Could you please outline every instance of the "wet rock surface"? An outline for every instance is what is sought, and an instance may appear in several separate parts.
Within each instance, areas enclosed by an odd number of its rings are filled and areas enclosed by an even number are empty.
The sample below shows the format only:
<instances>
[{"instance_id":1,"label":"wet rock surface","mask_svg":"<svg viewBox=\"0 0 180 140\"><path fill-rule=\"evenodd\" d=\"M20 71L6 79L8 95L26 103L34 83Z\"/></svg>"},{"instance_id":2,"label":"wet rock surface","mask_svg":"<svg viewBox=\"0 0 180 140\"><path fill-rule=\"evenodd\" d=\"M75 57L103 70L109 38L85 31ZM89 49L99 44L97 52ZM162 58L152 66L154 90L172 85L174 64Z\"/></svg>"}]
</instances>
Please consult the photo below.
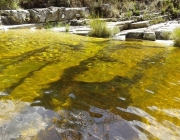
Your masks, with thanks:
<instances>
[{"instance_id":1,"label":"wet rock surface","mask_svg":"<svg viewBox=\"0 0 180 140\"><path fill-rule=\"evenodd\" d=\"M21 135L23 140L23 137L26 138L36 135L40 130L44 130L46 128L47 124L43 119L44 119L40 114L38 111L41 110L43 111L44 109L40 107L31 107L29 103L16 101L7 100L1 101L0 102L0 107L1 111L0 116L0 138L4 139L2 140L7 140L19 138Z\"/></svg>"}]
</instances>

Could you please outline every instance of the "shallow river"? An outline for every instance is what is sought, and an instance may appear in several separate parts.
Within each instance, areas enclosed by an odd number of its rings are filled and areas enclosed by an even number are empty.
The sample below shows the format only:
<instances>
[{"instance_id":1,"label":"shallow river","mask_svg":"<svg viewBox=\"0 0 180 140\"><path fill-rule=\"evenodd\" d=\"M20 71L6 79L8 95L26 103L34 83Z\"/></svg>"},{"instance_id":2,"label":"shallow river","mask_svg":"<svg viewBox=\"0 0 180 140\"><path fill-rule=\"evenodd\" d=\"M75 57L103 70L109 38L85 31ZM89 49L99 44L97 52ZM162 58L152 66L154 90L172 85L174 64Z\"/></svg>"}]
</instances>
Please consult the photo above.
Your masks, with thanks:
<instances>
[{"instance_id":1,"label":"shallow river","mask_svg":"<svg viewBox=\"0 0 180 140\"><path fill-rule=\"evenodd\" d=\"M108 39L102 39L92 38L40 30L35 31L27 30L13 30L15 31L0 32L0 140L180 140L180 49L173 47L166 47L153 42L127 41L115 41Z\"/></svg>"}]
</instances>

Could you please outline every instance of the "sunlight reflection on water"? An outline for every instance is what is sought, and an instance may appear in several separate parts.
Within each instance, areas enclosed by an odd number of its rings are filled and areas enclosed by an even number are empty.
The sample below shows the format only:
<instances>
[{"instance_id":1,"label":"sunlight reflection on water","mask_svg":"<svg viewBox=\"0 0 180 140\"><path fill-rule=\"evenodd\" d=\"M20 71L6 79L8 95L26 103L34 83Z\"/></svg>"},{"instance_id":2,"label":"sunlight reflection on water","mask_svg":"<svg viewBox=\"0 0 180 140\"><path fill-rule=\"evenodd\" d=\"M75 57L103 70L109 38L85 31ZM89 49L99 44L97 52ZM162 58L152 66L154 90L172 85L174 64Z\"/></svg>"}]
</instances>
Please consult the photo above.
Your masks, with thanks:
<instances>
[{"instance_id":1,"label":"sunlight reflection on water","mask_svg":"<svg viewBox=\"0 0 180 140\"><path fill-rule=\"evenodd\" d=\"M140 109L135 107L130 106L126 109L123 109L119 107L117 107L119 110L127 112L134 114L135 114L142 117L143 118L147 119L148 123L145 123L138 121L135 120L131 122L133 125L137 127L137 126L150 133L157 138L161 140L166 140L164 139L171 140L176 140L180 138L180 127L177 126L171 122L170 122L167 120L162 120L162 122L161 123L156 120L157 119L153 117L144 111ZM175 113L175 111L179 113L180 113L179 110L168 110L164 109L166 110L162 110L172 117L178 117L179 119L179 115L178 114L173 114L173 112ZM148 107L149 109L153 110L157 110L161 111L156 107Z\"/></svg>"},{"instance_id":2,"label":"sunlight reflection on water","mask_svg":"<svg viewBox=\"0 0 180 140\"><path fill-rule=\"evenodd\" d=\"M99 139L107 139L111 140L116 139L122 140L126 139L135 140L145 140L148 138L144 134L134 127L131 123L108 111L94 107L90 107L89 112L78 110L71 111L63 110L55 112L47 110L42 107L31 107L29 103L25 102L17 101L5 100L0 102L1 113L0 118L0 138L3 140L17 139L19 138L23 139L32 138L44 140L48 140L51 136L51 139L55 140L60 138L65 139L65 138L70 139L80 139L85 140L94 139L92 140ZM52 134L54 130L55 134L53 136Z\"/></svg>"}]
</instances>

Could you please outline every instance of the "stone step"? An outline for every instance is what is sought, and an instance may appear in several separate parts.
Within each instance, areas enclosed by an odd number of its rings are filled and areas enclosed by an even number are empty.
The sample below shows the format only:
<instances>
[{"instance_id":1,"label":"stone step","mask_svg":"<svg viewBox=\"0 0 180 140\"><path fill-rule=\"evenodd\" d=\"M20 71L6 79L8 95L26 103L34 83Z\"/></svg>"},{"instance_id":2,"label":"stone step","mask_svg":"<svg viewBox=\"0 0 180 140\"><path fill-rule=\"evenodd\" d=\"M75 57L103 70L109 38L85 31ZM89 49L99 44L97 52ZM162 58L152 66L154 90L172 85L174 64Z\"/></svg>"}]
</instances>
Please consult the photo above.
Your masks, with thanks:
<instances>
[{"instance_id":1,"label":"stone step","mask_svg":"<svg viewBox=\"0 0 180 140\"><path fill-rule=\"evenodd\" d=\"M35 28L39 29L43 28L44 24L43 26L43 23L38 23L40 24L28 24L14 25L7 25L9 26L5 25L1 25L0 28L0 30L4 30L13 29L26 29Z\"/></svg>"}]
</instances>

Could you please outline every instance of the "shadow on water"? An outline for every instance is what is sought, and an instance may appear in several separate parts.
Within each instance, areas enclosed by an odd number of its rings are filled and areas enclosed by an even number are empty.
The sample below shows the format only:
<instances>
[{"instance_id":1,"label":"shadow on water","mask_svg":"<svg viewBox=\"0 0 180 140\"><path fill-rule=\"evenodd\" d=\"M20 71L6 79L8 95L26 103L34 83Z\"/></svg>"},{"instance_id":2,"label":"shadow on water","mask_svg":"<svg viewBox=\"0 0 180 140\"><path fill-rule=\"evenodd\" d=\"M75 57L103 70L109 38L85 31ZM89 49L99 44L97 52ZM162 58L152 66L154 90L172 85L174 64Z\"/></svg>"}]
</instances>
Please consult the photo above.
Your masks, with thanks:
<instances>
[{"instance_id":1,"label":"shadow on water","mask_svg":"<svg viewBox=\"0 0 180 140\"><path fill-rule=\"evenodd\" d=\"M7 59L11 62L7 63L5 63L7 64L2 66L4 67L0 68L3 70L0 70L0 72L8 67L8 66L20 63L21 62L34 55L39 52L41 52L45 51L48 47L49 46L45 46L45 47L30 51L27 52L22 54L23 55L10 57ZM4 60L3 58L0 62L4 61Z\"/></svg>"},{"instance_id":2,"label":"shadow on water","mask_svg":"<svg viewBox=\"0 0 180 140\"><path fill-rule=\"evenodd\" d=\"M88 111L91 105L92 106L98 107L102 109L106 109L110 110L115 113L120 113L115 108L118 107L126 108L133 102L130 95L129 90L134 84L138 83L141 78L143 77L143 69L149 69L145 66L148 62L157 61L161 61L158 59L163 59L161 54L157 54L151 58L146 58L136 65L134 69L137 71L132 78L124 77L117 75L112 79L108 81L100 82L89 82L77 81L73 80L76 76L85 72L89 70L88 63L95 64L97 59L101 61L108 62L117 61L108 57L104 61L104 58L100 57L99 53L103 53L104 50L100 50L96 55L85 60L81 61L79 65L68 68L64 70L64 73L58 81L49 84L49 88L43 89L44 95L34 100L42 101L39 103L35 103L31 105L33 106L40 105L53 110L59 105L52 104L52 100L55 99L65 104L61 104L63 108L70 109L79 109ZM127 120L135 119L141 119L136 116L128 116L130 115L125 113L123 114L118 114ZM144 68L142 69L136 69L140 67ZM119 49L122 49L120 45ZM118 49L114 49L114 51Z\"/></svg>"},{"instance_id":3,"label":"shadow on water","mask_svg":"<svg viewBox=\"0 0 180 140\"><path fill-rule=\"evenodd\" d=\"M7 61L5 64L5 65L2 66L0 72L4 69L6 69L8 66L13 65L20 63L25 60L31 58L29 57L34 56L39 53L46 52L46 49L50 48L51 46L55 46L56 44L52 44L54 45L44 46L44 47L29 51L22 54L18 56L14 56L6 58L2 58L0 61L0 63L2 63L3 64L6 59L10 61ZM68 46L69 47L73 50L77 50L77 51L81 49L83 45L80 44L76 45L71 45L64 43L58 43L58 45L64 46Z\"/></svg>"},{"instance_id":4,"label":"shadow on water","mask_svg":"<svg viewBox=\"0 0 180 140\"><path fill-rule=\"evenodd\" d=\"M19 81L13 84L4 90L4 92L10 95L13 90L23 83L24 83L25 80L30 77L36 72L39 71L51 63L52 62L48 62L46 63L42 66L41 66L37 69L28 73L26 76L20 79L19 80Z\"/></svg>"},{"instance_id":5,"label":"shadow on water","mask_svg":"<svg viewBox=\"0 0 180 140\"><path fill-rule=\"evenodd\" d=\"M110 62L107 56L107 60L102 59L98 53L103 53L103 49L94 56L80 62L80 64L76 66L70 67L64 70L64 73L59 80L50 84L48 88L43 89L44 94L40 97L34 99L41 102L31 104L34 106L43 106L48 109L52 110L56 110L59 106L64 109L69 111L66 112L60 111L59 115L57 119L54 123L56 127L50 131L55 134L57 139L82 139L86 134L82 129L87 130L84 125L85 121L87 126L94 129L97 127L98 131L102 131L95 135L102 135L104 139L113 139L115 138L110 136L117 133L126 139L133 139L133 138L146 140L148 138L137 135L137 130L128 124L124 119L128 121L132 121L134 120L141 121L141 117L137 115L119 111L116 107L126 108L133 103L129 89L134 85L140 81L143 76L143 70L151 68L146 66L148 62L160 61L165 58L162 56L164 52L162 52L151 57L145 59L138 63L137 64L134 69L137 71L131 78L117 75L109 81L99 82L91 82L75 81L74 78L78 75L83 73L89 70L88 63L95 64L97 59L104 62ZM151 139L157 139L148 132L145 132L147 136L151 137ZM96 139L93 134L91 129L88 133L95 139ZM74 116L80 116L78 114L82 114L79 119ZM102 129L102 125L107 127ZM136 69L139 67L144 68L142 69ZM65 119L67 122L61 121ZM74 131L70 131L71 128ZM113 131L109 131L110 128ZM54 100L57 101L59 102L54 102ZM116 118L118 116L121 118ZM111 122L106 122L108 120ZM122 134L126 134L123 136ZM93 75L96 76L96 74Z\"/></svg>"}]
</instances>

